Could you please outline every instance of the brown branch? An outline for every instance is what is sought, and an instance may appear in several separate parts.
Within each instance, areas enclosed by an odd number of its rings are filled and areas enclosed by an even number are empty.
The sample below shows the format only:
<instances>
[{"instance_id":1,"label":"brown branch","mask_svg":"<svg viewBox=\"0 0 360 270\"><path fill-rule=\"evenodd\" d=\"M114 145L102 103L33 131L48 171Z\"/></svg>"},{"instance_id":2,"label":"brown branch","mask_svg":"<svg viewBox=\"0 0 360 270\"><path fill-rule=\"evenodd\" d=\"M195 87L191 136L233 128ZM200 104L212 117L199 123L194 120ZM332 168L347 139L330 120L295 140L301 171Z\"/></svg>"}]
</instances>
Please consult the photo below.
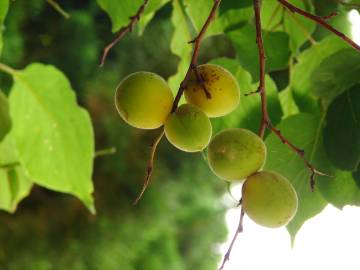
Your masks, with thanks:
<instances>
[{"instance_id":1,"label":"brown branch","mask_svg":"<svg viewBox=\"0 0 360 270\"><path fill-rule=\"evenodd\" d=\"M243 232L243 219L245 214L243 208L241 208L240 215L240 217L237 229L233 237L229 247L225 255L224 256L221 266L220 265L219 270L223 270L225 265L228 260L229 262L231 252L239 234Z\"/></svg>"},{"instance_id":2,"label":"brown branch","mask_svg":"<svg viewBox=\"0 0 360 270\"><path fill-rule=\"evenodd\" d=\"M164 130L163 129L157 138L156 136L156 138L152 145L151 150L150 158L147 165L146 175L144 180L142 188L140 192L137 197L133 203L133 205L136 205L142 197L147 188L150 183L151 177L153 171L155 156L157 148L164 134Z\"/></svg>"},{"instance_id":3,"label":"brown branch","mask_svg":"<svg viewBox=\"0 0 360 270\"><path fill-rule=\"evenodd\" d=\"M215 18L216 12L220 4L221 0L214 0L214 3L209 15L199 33L193 40L189 42L194 44L193 54L192 55L190 64L184 79L181 83L173 103L171 113L175 112L178 106L181 97L186 87L186 85L190 77L192 71L195 70L195 73L200 83L202 83L205 93L208 98L211 98L210 94L207 90L203 83L203 79L200 74L198 74L196 70L201 43L212 20ZM147 171L141 192L140 193L134 202L134 204L137 204L143 195L147 188L150 182L151 176L153 171L155 155L156 153L157 147L162 138L164 134L164 130L163 130L159 137L157 137L152 147L151 155L147 167Z\"/></svg>"},{"instance_id":4,"label":"brown branch","mask_svg":"<svg viewBox=\"0 0 360 270\"><path fill-rule=\"evenodd\" d=\"M132 31L136 24L140 19L140 17L143 13L147 4L148 4L149 0L144 0L143 4L140 6L135 15L130 17L130 22L125 26L120 29L116 35L114 40L111 42L103 49L103 53L100 62L100 66L101 68L104 64L106 60L108 54L111 49L128 33Z\"/></svg>"},{"instance_id":5,"label":"brown branch","mask_svg":"<svg viewBox=\"0 0 360 270\"><path fill-rule=\"evenodd\" d=\"M360 46L357 44L351 39L343 33L337 30L329 24L328 24L324 18L310 13L297 7L285 0L278 0L279 4L280 3L291 12L296 13L313 21L318 24L327 29L342 39L355 49L359 51L360 51Z\"/></svg>"},{"instance_id":6,"label":"brown branch","mask_svg":"<svg viewBox=\"0 0 360 270\"><path fill-rule=\"evenodd\" d=\"M194 44L193 54L192 55L190 64L185 76L185 77L181 83L177 93L173 104L172 111L173 112L175 111L186 87L187 82L190 78L191 73L197 66L198 58L201 45L201 43L209 26L210 25L212 20L215 18L216 12L221 2L221 0L214 0L214 3L207 19L204 24L199 33L194 39L189 42ZM208 92L205 87L205 89L204 90L206 95Z\"/></svg>"}]
</instances>

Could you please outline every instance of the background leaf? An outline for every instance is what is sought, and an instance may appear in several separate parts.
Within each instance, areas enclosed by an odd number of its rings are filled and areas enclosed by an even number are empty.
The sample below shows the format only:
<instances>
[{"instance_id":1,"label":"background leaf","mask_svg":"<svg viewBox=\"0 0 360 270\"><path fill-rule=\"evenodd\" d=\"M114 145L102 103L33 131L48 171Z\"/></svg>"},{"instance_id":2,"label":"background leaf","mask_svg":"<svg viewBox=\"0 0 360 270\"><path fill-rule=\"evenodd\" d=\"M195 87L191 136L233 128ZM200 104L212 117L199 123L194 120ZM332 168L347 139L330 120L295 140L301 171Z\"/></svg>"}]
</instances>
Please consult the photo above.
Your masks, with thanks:
<instances>
[{"instance_id":1,"label":"background leaf","mask_svg":"<svg viewBox=\"0 0 360 270\"><path fill-rule=\"evenodd\" d=\"M80 198L89 209L93 211L93 200L91 195L93 188L91 179L94 153L94 137L91 123L88 113L76 104L75 96L68 81L64 75L54 67L41 64L31 64L25 70L16 72L14 76L15 83L12 88L10 98L10 110L13 121L13 132L21 163L29 175L37 184L54 190L73 194Z\"/></svg>"},{"instance_id":2,"label":"background leaf","mask_svg":"<svg viewBox=\"0 0 360 270\"><path fill-rule=\"evenodd\" d=\"M274 0L268 0L263 1L262 10L263 29L270 31L282 31L287 33L290 36L289 45L293 53L297 53L298 50L302 44L311 37L312 32L315 30L315 25L312 21L305 18L289 11L281 5L278 1ZM309 12L313 12L315 10L309 0L306 2L301 0L289 0L289 2L296 6Z\"/></svg>"},{"instance_id":3,"label":"background leaf","mask_svg":"<svg viewBox=\"0 0 360 270\"><path fill-rule=\"evenodd\" d=\"M348 48L337 52L322 61L321 65L314 71L311 77L311 88L314 94L327 102L329 102L338 95L351 87L355 84L360 81L360 53L352 48Z\"/></svg>"},{"instance_id":4,"label":"background leaf","mask_svg":"<svg viewBox=\"0 0 360 270\"><path fill-rule=\"evenodd\" d=\"M255 82L259 80L259 69L258 50L256 46L249 46L249 43L253 43L256 38L255 30L255 26L251 25L247 25L235 31L227 33L234 44L239 62L252 76ZM286 68L288 64L291 53L288 46L289 40L288 35L282 32L264 32L264 45L267 58L267 72Z\"/></svg>"},{"instance_id":5,"label":"background leaf","mask_svg":"<svg viewBox=\"0 0 360 270\"><path fill-rule=\"evenodd\" d=\"M359 104L360 96L360 85L357 85L347 91L337 98L334 101L330 106L326 118L326 126L324 130L324 140L325 148L329 158L335 166L343 170L354 171L357 169L360 163L360 102Z\"/></svg>"},{"instance_id":6,"label":"background leaf","mask_svg":"<svg viewBox=\"0 0 360 270\"><path fill-rule=\"evenodd\" d=\"M5 96L1 90L0 91L0 143L5 136L10 130L11 126L11 121L9 113L9 109L7 97Z\"/></svg>"},{"instance_id":7,"label":"background leaf","mask_svg":"<svg viewBox=\"0 0 360 270\"><path fill-rule=\"evenodd\" d=\"M173 7L171 21L174 27L174 31L170 46L171 50L175 55L179 57L178 68L176 74L169 78L169 84L174 94L176 93L179 87L180 83L183 79L186 73L190 60L191 56L192 48L191 44L186 43L193 38L191 35L187 21L186 14L179 0L174 0L172 4Z\"/></svg>"},{"instance_id":8,"label":"background leaf","mask_svg":"<svg viewBox=\"0 0 360 270\"><path fill-rule=\"evenodd\" d=\"M290 85L296 101L301 111L311 112L318 109L317 104L312 94L313 88L318 86L312 84L313 81L311 80L313 72L318 68L323 60L340 50L348 46L341 40L337 37L331 36L326 38L320 42L311 46L309 49L305 50L301 53L297 59L298 63L293 67Z\"/></svg>"},{"instance_id":9,"label":"background leaf","mask_svg":"<svg viewBox=\"0 0 360 270\"><path fill-rule=\"evenodd\" d=\"M115 32L121 28L129 23L129 18L135 15L139 8L143 4L144 0L120 0L122 1L114 0L97 0L98 3L103 10L107 12L112 22L112 31ZM145 17L150 14L152 16L154 12L158 9L164 4L170 0L150 0L144 12ZM148 23L149 19L146 20Z\"/></svg>"},{"instance_id":10,"label":"background leaf","mask_svg":"<svg viewBox=\"0 0 360 270\"><path fill-rule=\"evenodd\" d=\"M1 55L3 44L2 32L5 27L3 24L7 13L8 12L9 2L8 0L0 0L0 57Z\"/></svg>"},{"instance_id":11,"label":"background leaf","mask_svg":"<svg viewBox=\"0 0 360 270\"><path fill-rule=\"evenodd\" d=\"M10 134L0 143L0 189L1 193L0 200L0 208L9 212L15 212L17 205L22 199L28 195L30 191L32 186L32 182L26 174L24 170L19 163L19 159L16 151L15 144Z\"/></svg>"}]
</instances>

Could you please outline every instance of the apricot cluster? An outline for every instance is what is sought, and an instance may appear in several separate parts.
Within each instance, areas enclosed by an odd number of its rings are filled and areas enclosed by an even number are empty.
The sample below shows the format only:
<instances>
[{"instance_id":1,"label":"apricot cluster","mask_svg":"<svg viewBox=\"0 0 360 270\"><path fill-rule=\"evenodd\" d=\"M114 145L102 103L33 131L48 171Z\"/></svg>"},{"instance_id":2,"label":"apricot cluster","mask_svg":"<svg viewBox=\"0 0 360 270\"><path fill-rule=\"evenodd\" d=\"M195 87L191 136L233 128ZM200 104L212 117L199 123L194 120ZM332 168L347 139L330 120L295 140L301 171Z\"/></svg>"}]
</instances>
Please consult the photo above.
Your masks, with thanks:
<instances>
[{"instance_id":1,"label":"apricot cluster","mask_svg":"<svg viewBox=\"0 0 360 270\"><path fill-rule=\"evenodd\" d=\"M285 225L292 219L297 210L298 200L296 192L290 182L278 173L262 170L266 160L266 146L261 137L250 131L240 128L225 129L212 137L212 128L210 118L224 116L234 111L240 103L240 89L236 78L227 70L217 65L211 64L205 64L197 67L190 75L185 87L184 92L186 102L172 112L174 98L170 88L163 78L153 73L147 72L136 72L123 79L116 90L115 101L116 107L123 120L130 125L142 129L155 129L163 126L166 137L170 143L180 150L188 152L196 152L203 151L207 146L207 155L210 168L218 177L228 181L236 181L243 182L242 195L243 208L249 217L259 224L268 227L277 227Z\"/></svg>"}]
</instances>

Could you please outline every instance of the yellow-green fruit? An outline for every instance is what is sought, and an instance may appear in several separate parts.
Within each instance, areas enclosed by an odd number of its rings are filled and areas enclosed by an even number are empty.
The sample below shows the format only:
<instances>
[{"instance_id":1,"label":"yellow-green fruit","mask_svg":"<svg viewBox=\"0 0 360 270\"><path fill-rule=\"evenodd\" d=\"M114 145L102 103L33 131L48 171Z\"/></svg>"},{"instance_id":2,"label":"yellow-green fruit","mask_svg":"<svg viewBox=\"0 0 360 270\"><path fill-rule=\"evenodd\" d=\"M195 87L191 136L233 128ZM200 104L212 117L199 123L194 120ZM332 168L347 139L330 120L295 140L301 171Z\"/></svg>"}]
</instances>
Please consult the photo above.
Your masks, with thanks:
<instances>
[{"instance_id":1,"label":"yellow-green fruit","mask_svg":"<svg viewBox=\"0 0 360 270\"><path fill-rule=\"evenodd\" d=\"M181 150L188 152L195 152L203 150L208 144L210 140L212 132L212 128L211 123L209 119L204 112L195 106L190 104L182 104L176 111L170 115L165 123L164 130L165 128L165 134L168 140L176 147Z\"/></svg>"},{"instance_id":2,"label":"yellow-green fruit","mask_svg":"<svg viewBox=\"0 0 360 270\"><path fill-rule=\"evenodd\" d=\"M221 178L228 180L243 180L260 169L264 164L266 157L266 147L262 139L254 133L248 130L239 128L235 129L227 129L217 134L211 141L208 148L208 159L210 167L215 174Z\"/></svg>"},{"instance_id":3,"label":"yellow-green fruit","mask_svg":"<svg viewBox=\"0 0 360 270\"><path fill-rule=\"evenodd\" d=\"M163 125L167 118L171 110L173 100L173 96L171 90L165 80L158 75L150 72L141 71L131 74L122 80L116 90L115 101L116 107L122 119L130 125L142 129L155 129Z\"/></svg>"},{"instance_id":4,"label":"yellow-green fruit","mask_svg":"<svg viewBox=\"0 0 360 270\"><path fill-rule=\"evenodd\" d=\"M298 200L296 192L290 182L286 178L275 172L263 171L254 174L247 178L242 189L242 202L245 213L254 221L260 225L272 228L279 227L285 225L293 218L296 213L298 204Z\"/></svg>"},{"instance_id":5,"label":"yellow-green fruit","mask_svg":"<svg viewBox=\"0 0 360 270\"><path fill-rule=\"evenodd\" d=\"M228 71L220 66L212 64L205 64L197 67L197 71L206 89L210 93L210 98L207 96L203 86L195 74L195 70L192 74L184 92L187 102L197 106L202 110L210 117L218 117L223 116L233 111L239 103L240 97L240 90L236 78Z\"/></svg>"}]
</instances>

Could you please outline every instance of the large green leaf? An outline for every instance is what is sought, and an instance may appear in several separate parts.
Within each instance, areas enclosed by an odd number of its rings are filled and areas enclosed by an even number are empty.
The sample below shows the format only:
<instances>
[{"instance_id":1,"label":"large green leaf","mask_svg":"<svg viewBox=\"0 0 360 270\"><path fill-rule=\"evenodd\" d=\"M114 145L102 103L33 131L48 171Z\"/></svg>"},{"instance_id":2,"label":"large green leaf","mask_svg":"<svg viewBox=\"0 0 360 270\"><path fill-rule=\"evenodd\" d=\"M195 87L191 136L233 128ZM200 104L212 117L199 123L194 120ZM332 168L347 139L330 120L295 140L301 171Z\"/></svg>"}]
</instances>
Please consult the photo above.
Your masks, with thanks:
<instances>
[{"instance_id":1,"label":"large green leaf","mask_svg":"<svg viewBox=\"0 0 360 270\"><path fill-rule=\"evenodd\" d=\"M222 66L231 72L235 76L238 81L241 91L240 103L236 110L228 115L220 118L216 118L212 120L213 126L215 132L219 131L225 128L236 127L240 127L249 129L255 132L259 129L261 118L261 102L258 94L247 96L243 94L256 90L258 86L257 84L252 84L252 79L250 74L240 66L236 60L225 58L219 58L212 61L211 62ZM280 121L282 114L277 89L275 84L268 75L266 78L266 83L268 102L268 110L273 123L276 124Z\"/></svg>"},{"instance_id":2,"label":"large green leaf","mask_svg":"<svg viewBox=\"0 0 360 270\"><path fill-rule=\"evenodd\" d=\"M278 138L274 134L270 134L266 140L268 151L267 161L265 167L266 170L273 170L278 172L288 178L296 190L299 200L299 205L297 213L293 220L286 226L293 240L298 231L305 221L319 213L326 206L327 202L317 188L312 193L309 182L310 176L310 172L305 165L303 160ZM322 121L316 116L308 114L297 114L282 121L278 127L284 136L295 145L305 150L305 158L320 170L327 172L331 166L325 162L326 157L322 149L321 135Z\"/></svg>"},{"instance_id":3,"label":"large green leaf","mask_svg":"<svg viewBox=\"0 0 360 270\"><path fill-rule=\"evenodd\" d=\"M80 198L89 209L93 210L93 200L92 196L93 188L91 179L94 153L94 137L91 122L88 113L77 105L75 95L66 77L58 70L52 66L40 64L32 64L22 71L17 71L13 74L14 82L9 100L10 104L10 111L13 122L13 128L11 133L14 137L19 154L19 159L30 177L39 185L58 191L73 194Z\"/></svg>"},{"instance_id":4,"label":"large green leaf","mask_svg":"<svg viewBox=\"0 0 360 270\"><path fill-rule=\"evenodd\" d=\"M107 12L112 22L112 31L115 32L121 28L129 23L129 18L135 15L141 5L143 4L144 0L97 0L98 3L103 10ZM170 0L149 0L148 4L143 15L145 17L152 14L164 4Z\"/></svg>"},{"instance_id":5,"label":"large green leaf","mask_svg":"<svg viewBox=\"0 0 360 270\"><path fill-rule=\"evenodd\" d=\"M327 201L340 209L347 205L353 205L360 206L360 189L359 185L350 172L338 171L331 178L325 179L321 179L318 183L319 188L324 197Z\"/></svg>"},{"instance_id":6,"label":"large green leaf","mask_svg":"<svg viewBox=\"0 0 360 270\"><path fill-rule=\"evenodd\" d=\"M360 53L352 48L348 48L337 52L322 61L321 65L314 71L311 77L311 88L314 94L319 97L328 102L329 102L338 95L351 87L355 84L360 81Z\"/></svg>"},{"instance_id":7,"label":"large green leaf","mask_svg":"<svg viewBox=\"0 0 360 270\"><path fill-rule=\"evenodd\" d=\"M9 5L9 1L7 0L0 0L0 56L1 54L3 45L2 36L2 32L4 28L3 24L8 10Z\"/></svg>"},{"instance_id":8,"label":"large green leaf","mask_svg":"<svg viewBox=\"0 0 360 270\"><path fill-rule=\"evenodd\" d=\"M32 186L32 182L26 174L24 170L19 163L19 159L16 151L15 144L10 134L0 143L0 209L2 209L11 212L15 211L18 203L25 197L29 194Z\"/></svg>"},{"instance_id":9,"label":"large green leaf","mask_svg":"<svg viewBox=\"0 0 360 270\"><path fill-rule=\"evenodd\" d=\"M7 97L3 94L1 90L0 91L0 143L5 136L10 130L11 126L11 121L9 113L8 102Z\"/></svg>"},{"instance_id":10,"label":"large green leaf","mask_svg":"<svg viewBox=\"0 0 360 270\"><path fill-rule=\"evenodd\" d=\"M173 9L172 14L171 21L174 27L174 31L170 46L172 52L179 57L178 69L176 74L169 78L169 84L173 92L175 93L179 87L180 83L183 79L189 65L191 56L192 48L187 42L191 40L192 38L187 21L187 18L184 10L179 0L174 0L172 4L173 4Z\"/></svg>"},{"instance_id":11,"label":"large green leaf","mask_svg":"<svg viewBox=\"0 0 360 270\"><path fill-rule=\"evenodd\" d=\"M357 85L336 98L329 108L326 119L326 126L324 130L324 144L329 158L335 166L343 170L354 171L357 169L360 163L360 85Z\"/></svg>"},{"instance_id":12,"label":"large green leaf","mask_svg":"<svg viewBox=\"0 0 360 270\"><path fill-rule=\"evenodd\" d=\"M311 76L314 71L318 68L323 60L341 49L346 48L347 44L337 37L331 36L316 44L311 46L310 48L306 50L297 58L298 62L294 67L292 73L291 80L290 84L297 104L302 111L312 111L318 107L311 94L313 85L311 80Z\"/></svg>"},{"instance_id":13,"label":"large green leaf","mask_svg":"<svg viewBox=\"0 0 360 270\"><path fill-rule=\"evenodd\" d=\"M285 32L289 34L290 40L290 47L293 52L297 52L299 48L310 36L315 29L315 25L312 21L308 19L291 12L286 9L276 0L267 0L263 1L262 8L262 17L263 25L264 29L269 31L274 30L280 30ZM289 2L302 9L304 9L312 13L314 10L313 6L309 4L309 0L306 4L304 0L289 0Z\"/></svg>"},{"instance_id":14,"label":"large green leaf","mask_svg":"<svg viewBox=\"0 0 360 270\"><path fill-rule=\"evenodd\" d=\"M250 72L256 82L259 78L259 70L258 49L255 41L256 39L256 35L255 26L251 25L247 25L235 31L227 33L234 44L239 62L246 70ZM288 46L289 40L288 35L282 32L264 32L264 44L267 60L266 71L271 71L285 69L288 65L291 53Z\"/></svg>"}]
</instances>

